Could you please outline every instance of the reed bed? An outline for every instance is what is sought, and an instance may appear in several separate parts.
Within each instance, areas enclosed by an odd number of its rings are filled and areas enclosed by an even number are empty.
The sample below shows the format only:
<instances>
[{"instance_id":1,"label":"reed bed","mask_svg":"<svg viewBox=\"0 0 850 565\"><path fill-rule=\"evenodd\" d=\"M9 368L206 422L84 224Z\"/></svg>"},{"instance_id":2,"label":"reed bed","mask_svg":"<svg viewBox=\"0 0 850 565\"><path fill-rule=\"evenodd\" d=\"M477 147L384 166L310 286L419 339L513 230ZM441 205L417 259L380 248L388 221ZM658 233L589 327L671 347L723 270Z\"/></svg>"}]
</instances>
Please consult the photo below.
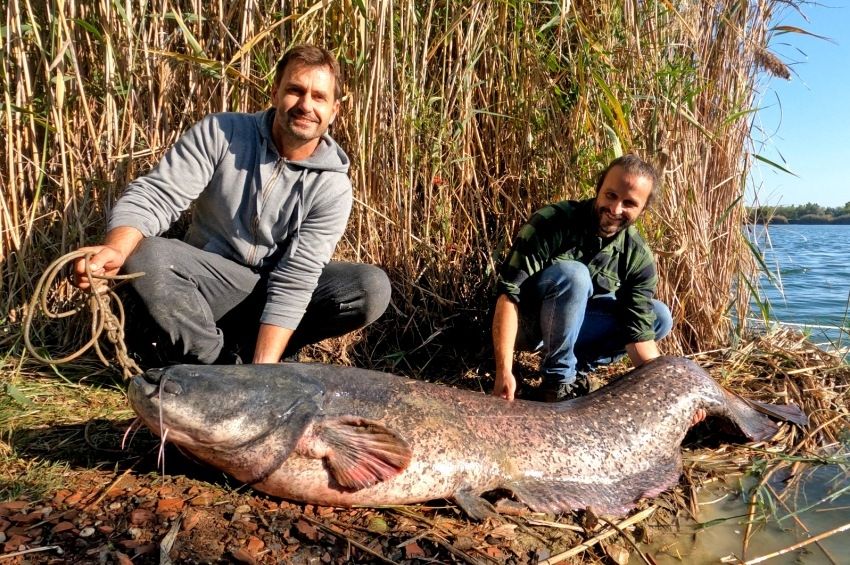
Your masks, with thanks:
<instances>
[{"instance_id":1,"label":"reed bed","mask_svg":"<svg viewBox=\"0 0 850 565\"><path fill-rule=\"evenodd\" d=\"M466 343L455 336L486 336L486 317L495 269L519 226L534 210L553 199L590 196L595 173L620 152L636 151L663 169L664 192L642 227L659 256L662 299L672 306L677 327L664 347L671 353L693 352L728 345L733 330L732 315L743 321L758 268L740 230L745 213L741 198L749 165L750 113L758 85L764 83L764 61L781 62L769 58L770 21L785 2L694 2L446 1L317 2L300 0L217 3L163 0L137 3L10 1L0 43L4 159L0 165L0 317L5 347L18 347L22 310L42 270L57 256L102 238L105 215L128 181L148 169L183 130L206 113L226 110L255 111L266 106L274 61L292 43L311 42L330 47L341 59L346 80L345 108L332 133L352 155L356 205L339 255L384 265L395 284L394 308L371 337L369 352L378 357L407 352L427 342L426 355L445 345ZM81 330L72 326L41 336L45 344Z\"/></svg>"},{"instance_id":2,"label":"reed bed","mask_svg":"<svg viewBox=\"0 0 850 565\"><path fill-rule=\"evenodd\" d=\"M746 217L743 196L751 159L753 106L771 77L787 77L788 69L769 51L776 15L798 4L781 0L655 1L360 1L261 0L222 2L155 0L139 3L11 0L0 25L0 140L5 150L0 165L0 331L4 393L0 398L0 496L37 498L48 497L79 469L107 464L130 470L140 455L104 455L91 446L93 418L119 419L129 416L120 387L89 358L48 373L23 354L21 328L24 311L41 273L56 257L102 238L106 214L129 180L149 169L180 133L205 114L220 111L255 111L266 107L274 63L288 46L306 41L331 48L342 62L346 95L332 134L350 154L356 203L339 256L380 264L389 271L395 290L391 311L357 340L343 339L314 350L325 361L347 362L352 351L359 361L454 385L487 389L487 314L495 270L519 226L536 209L553 199L590 197L595 175L611 158L635 150L662 170L663 191L640 226L659 258L660 298L673 307L674 334L662 343L665 352L692 355L728 387L760 400L799 402L813 420L805 434L790 428L761 457L757 474L764 478L815 460L839 462L848 409L848 367L791 332L746 338L746 324L762 264L740 229ZM688 505L687 487L753 466L753 452L745 448L687 457L686 490L669 494L672 509ZM36 340L54 352L84 340L89 320L75 320L43 329ZM529 523L532 538L563 545L560 527ZM422 519L403 535L434 535L434 522ZM65 284L53 290L52 302L65 305L75 292ZM754 491L758 500L783 499L764 481ZM443 349L461 353L437 368L428 364ZM456 520L439 534L451 538L466 527ZM439 556L475 561L457 548ZM112 444L117 432L110 427L103 435Z\"/></svg>"}]
</instances>

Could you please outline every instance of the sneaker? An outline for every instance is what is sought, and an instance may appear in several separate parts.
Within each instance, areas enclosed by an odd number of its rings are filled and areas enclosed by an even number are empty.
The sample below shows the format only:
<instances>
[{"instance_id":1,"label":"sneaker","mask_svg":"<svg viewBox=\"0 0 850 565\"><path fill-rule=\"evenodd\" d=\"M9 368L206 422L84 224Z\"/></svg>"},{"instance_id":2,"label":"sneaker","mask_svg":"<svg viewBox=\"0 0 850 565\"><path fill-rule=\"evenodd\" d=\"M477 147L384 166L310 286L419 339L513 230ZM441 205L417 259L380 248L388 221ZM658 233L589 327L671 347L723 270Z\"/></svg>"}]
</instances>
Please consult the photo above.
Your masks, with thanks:
<instances>
[{"instance_id":1,"label":"sneaker","mask_svg":"<svg viewBox=\"0 0 850 565\"><path fill-rule=\"evenodd\" d=\"M540 402L560 402L573 399L588 394L589 388L587 379L584 375L579 375L574 382L563 382L565 381L550 382L544 381L541 386Z\"/></svg>"}]
</instances>

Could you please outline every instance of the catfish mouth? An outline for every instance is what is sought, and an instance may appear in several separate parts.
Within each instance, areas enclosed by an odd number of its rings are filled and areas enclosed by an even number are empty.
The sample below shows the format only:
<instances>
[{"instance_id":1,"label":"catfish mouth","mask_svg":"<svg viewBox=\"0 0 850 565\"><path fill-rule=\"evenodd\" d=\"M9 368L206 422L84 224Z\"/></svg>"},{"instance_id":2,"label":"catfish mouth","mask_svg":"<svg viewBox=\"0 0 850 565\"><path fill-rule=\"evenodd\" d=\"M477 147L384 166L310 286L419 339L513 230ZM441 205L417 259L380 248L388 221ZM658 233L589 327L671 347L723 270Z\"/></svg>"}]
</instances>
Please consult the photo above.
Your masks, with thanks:
<instances>
[{"instance_id":1,"label":"catfish mouth","mask_svg":"<svg viewBox=\"0 0 850 565\"><path fill-rule=\"evenodd\" d=\"M212 402L204 402L202 395L192 393L193 389L202 387L185 386L165 369L151 369L145 373L134 377L127 393L133 409L145 424L165 441L191 448L220 449L230 449L253 441L256 435L264 435L266 430L256 430L257 422L249 423L247 417L223 418L216 412L220 407Z\"/></svg>"}]
</instances>

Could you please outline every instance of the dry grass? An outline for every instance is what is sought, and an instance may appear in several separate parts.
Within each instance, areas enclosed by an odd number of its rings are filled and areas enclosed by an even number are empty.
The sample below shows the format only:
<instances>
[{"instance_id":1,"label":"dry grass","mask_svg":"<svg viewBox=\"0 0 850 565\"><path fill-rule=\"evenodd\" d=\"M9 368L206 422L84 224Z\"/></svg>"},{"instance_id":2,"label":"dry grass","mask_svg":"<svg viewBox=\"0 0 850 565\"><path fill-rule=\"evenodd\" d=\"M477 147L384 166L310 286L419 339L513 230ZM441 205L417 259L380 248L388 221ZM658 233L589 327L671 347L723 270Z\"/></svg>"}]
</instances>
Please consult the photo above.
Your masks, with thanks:
<instances>
[{"instance_id":1,"label":"dry grass","mask_svg":"<svg viewBox=\"0 0 850 565\"><path fill-rule=\"evenodd\" d=\"M750 109L769 43L768 20L786 2L547 2L431 1L242 3L149 2L145 12L112 2L65 2L51 7L15 0L9 3L0 51L0 137L6 154L0 165L0 263L0 321L4 326L0 344L16 348L22 309L42 269L60 254L102 238L105 214L128 180L148 169L181 132L206 113L225 110L254 111L266 106L271 67L285 48L297 42L315 42L332 48L342 60L348 90L343 113L332 131L352 156L356 204L340 255L385 266L395 283L394 309L366 349L371 354L397 356L428 341L427 352L462 343L452 334L467 335L484 325L493 272L518 227L533 210L556 198L588 196L595 172L621 151L637 151L664 169L664 194L643 227L660 256L661 298L672 305L677 328L665 347L672 353L697 351L727 345L732 331L730 316L746 310L756 267L739 229L744 213L741 197L748 166Z\"/></svg>"},{"instance_id":2,"label":"dry grass","mask_svg":"<svg viewBox=\"0 0 850 565\"><path fill-rule=\"evenodd\" d=\"M643 505L658 509L636 529L628 528L630 535L637 538L641 529L664 530L693 517L700 519L695 492L701 485L720 480L735 488L737 476L746 486L744 495L753 500L750 524L757 527L774 524L786 514L781 505L795 506L796 482L825 463L849 468L842 441L850 420L850 368L839 359L817 349L798 334L784 331L743 341L735 350L720 350L695 356L723 384L747 397L770 402L794 402L802 405L812 422L804 432L785 425L779 436L767 443L752 445L697 443L685 450L685 474L679 487ZM92 376L99 367L77 365L72 373L2 373L8 388L0 398L0 500L25 498L31 501L49 501L59 489L84 489L86 480L107 486L124 473L131 473L139 485L178 482L183 474L206 481L206 488L219 492L239 487L206 470L169 468L171 477L145 476L156 468L157 439L143 431L128 450L118 450L122 435L133 415L126 405L120 375L115 371ZM401 532L359 534L359 538L370 543L387 535L397 543L419 534L426 535L439 522L441 535L452 541L457 536L469 536L482 542L493 526L471 525L449 508L401 508L378 510L370 513L393 525L401 516L418 517ZM541 520L537 515L510 519L519 526L517 532L528 547L565 551L600 532L582 530L581 513ZM481 371L467 366L432 368L419 375L448 385L476 388L486 377ZM364 532L348 519L361 513L321 513L340 527ZM579 559L596 560L626 543L621 539L606 542L606 549L594 549ZM615 365L597 376L601 381L625 369ZM461 550L461 560L477 560L475 550ZM518 541L504 540L501 546L516 549ZM298 504L291 511L298 515L306 511ZM817 505L809 510L818 510L825 501L808 501ZM698 433L697 438L718 437L714 434ZM321 357L322 347L312 351Z\"/></svg>"}]
</instances>

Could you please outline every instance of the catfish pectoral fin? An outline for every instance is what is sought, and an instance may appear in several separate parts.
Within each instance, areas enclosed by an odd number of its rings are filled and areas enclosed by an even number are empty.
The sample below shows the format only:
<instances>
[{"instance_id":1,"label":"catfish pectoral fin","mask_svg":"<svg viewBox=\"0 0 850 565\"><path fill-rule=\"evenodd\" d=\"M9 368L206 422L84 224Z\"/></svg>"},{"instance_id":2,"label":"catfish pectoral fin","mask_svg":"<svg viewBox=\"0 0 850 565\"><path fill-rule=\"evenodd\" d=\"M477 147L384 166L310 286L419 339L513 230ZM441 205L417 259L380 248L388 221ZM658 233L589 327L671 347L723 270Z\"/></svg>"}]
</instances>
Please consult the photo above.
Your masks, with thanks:
<instances>
[{"instance_id":1,"label":"catfish pectoral fin","mask_svg":"<svg viewBox=\"0 0 850 565\"><path fill-rule=\"evenodd\" d=\"M354 490L360 490L393 477L403 471L409 463L412 455L410 447L399 435L379 422L355 417L343 417L326 420L316 426L315 434L330 448L325 456L326 463L333 477L342 487Z\"/></svg>"}]
</instances>

